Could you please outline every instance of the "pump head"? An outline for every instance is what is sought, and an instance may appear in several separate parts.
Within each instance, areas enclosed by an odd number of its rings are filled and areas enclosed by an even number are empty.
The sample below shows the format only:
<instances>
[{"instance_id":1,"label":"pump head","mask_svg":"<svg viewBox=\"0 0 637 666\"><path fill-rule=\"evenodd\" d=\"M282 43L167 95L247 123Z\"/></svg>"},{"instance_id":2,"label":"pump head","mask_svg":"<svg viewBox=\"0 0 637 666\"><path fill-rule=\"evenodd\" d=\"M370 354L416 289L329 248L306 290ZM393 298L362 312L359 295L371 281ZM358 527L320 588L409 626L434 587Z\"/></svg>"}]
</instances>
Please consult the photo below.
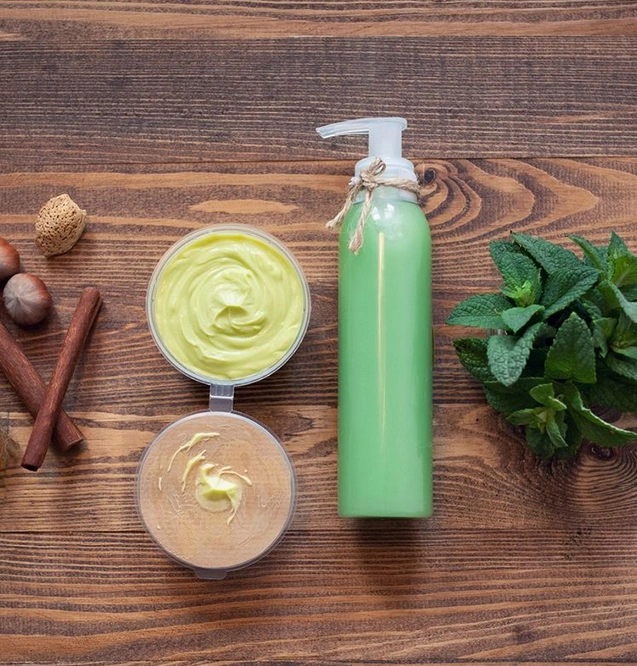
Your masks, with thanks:
<instances>
[{"instance_id":1,"label":"pump head","mask_svg":"<svg viewBox=\"0 0 637 666\"><path fill-rule=\"evenodd\" d=\"M385 177L392 178L404 178L417 181L412 162L402 158L402 131L407 128L407 122L404 118L396 117L384 117L353 119L316 128L318 133L323 138L345 135L365 134L369 136L369 144L368 157L356 163L355 172L356 177L376 158L382 159L386 165Z\"/></svg>"}]
</instances>

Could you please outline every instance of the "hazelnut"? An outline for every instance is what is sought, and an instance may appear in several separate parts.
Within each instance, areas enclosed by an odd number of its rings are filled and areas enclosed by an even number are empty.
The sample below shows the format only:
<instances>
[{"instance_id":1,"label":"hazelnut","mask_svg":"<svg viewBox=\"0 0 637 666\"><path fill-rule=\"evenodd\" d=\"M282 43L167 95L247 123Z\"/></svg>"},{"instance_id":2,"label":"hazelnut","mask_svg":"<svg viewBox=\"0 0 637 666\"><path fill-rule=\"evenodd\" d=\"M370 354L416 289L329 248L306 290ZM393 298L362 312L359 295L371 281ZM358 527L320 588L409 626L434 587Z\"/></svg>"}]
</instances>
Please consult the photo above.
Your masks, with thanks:
<instances>
[{"instance_id":1,"label":"hazelnut","mask_svg":"<svg viewBox=\"0 0 637 666\"><path fill-rule=\"evenodd\" d=\"M39 211L35 225L35 240L43 254L48 257L64 253L70 250L80 238L84 230L87 216L86 211L81 209L67 194L63 194L49 200Z\"/></svg>"},{"instance_id":2,"label":"hazelnut","mask_svg":"<svg viewBox=\"0 0 637 666\"><path fill-rule=\"evenodd\" d=\"M35 275L30 273L18 273L9 279L4 288L4 303L8 313L17 324L24 326L36 325L44 320L52 307L52 298L43 281Z\"/></svg>"},{"instance_id":3,"label":"hazelnut","mask_svg":"<svg viewBox=\"0 0 637 666\"><path fill-rule=\"evenodd\" d=\"M18 253L14 246L4 239L5 238L0 237L0 282L9 278L19 272L20 266L20 258Z\"/></svg>"}]
</instances>

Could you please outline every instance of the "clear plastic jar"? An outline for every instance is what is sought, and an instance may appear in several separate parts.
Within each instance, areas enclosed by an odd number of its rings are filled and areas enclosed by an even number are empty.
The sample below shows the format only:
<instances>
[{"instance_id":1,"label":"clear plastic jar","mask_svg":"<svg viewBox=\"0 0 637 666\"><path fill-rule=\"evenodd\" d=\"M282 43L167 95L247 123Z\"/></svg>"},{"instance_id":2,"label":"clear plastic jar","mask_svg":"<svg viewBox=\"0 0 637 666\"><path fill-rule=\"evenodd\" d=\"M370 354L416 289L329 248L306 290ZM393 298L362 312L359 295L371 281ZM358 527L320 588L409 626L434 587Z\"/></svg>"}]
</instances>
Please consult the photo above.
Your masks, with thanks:
<instances>
[{"instance_id":1,"label":"clear plastic jar","mask_svg":"<svg viewBox=\"0 0 637 666\"><path fill-rule=\"evenodd\" d=\"M192 232L173 245L160 260L152 275L147 293L146 308L150 331L157 346L168 361L183 374L201 383L240 386L259 381L273 373L286 363L295 352L305 336L309 322L311 307L309 287L302 269L290 251L272 235L247 225L217 225ZM246 238L246 247L263 245L272 253L272 257L282 261L299 284L293 293L302 299L296 334L274 362L244 376L224 377L211 370L206 371L192 366L180 359L176 348L171 348L160 329L157 316L159 292L164 274L180 255L192 248L196 248L184 263L183 270L193 272L192 282L198 280L200 295L208 284L213 285L218 276L223 281L223 272L210 276L209 283L201 279L202 272L191 268L197 263L196 254L202 242L229 239L239 239ZM187 307L199 308L204 297L191 304L180 298L178 302L178 314L182 317ZM245 266L235 257L225 269L226 274L244 270ZM251 285L256 292L258 280L267 277L267 271L256 272L261 266L255 266L255 275L249 275L253 279ZM274 300L277 296L273 289L254 296ZM171 286L163 288L161 296L165 297ZM259 334L269 330L266 324ZM210 321L206 321L205 326L210 327Z\"/></svg>"}]
</instances>

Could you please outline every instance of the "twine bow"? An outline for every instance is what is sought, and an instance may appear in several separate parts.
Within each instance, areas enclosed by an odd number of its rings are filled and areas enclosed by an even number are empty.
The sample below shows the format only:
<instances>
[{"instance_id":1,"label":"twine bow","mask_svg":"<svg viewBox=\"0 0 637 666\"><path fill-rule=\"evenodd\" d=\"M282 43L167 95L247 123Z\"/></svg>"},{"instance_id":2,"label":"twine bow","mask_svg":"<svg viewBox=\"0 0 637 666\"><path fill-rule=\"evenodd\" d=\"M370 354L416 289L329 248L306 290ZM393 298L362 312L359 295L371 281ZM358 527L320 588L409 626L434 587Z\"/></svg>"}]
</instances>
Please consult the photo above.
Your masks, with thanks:
<instances>
[{"instance_id":1,"label":"twine bow","mask_svg":"<svg viewBox=\"0 0 637 666\"><path fill-rule=\"evenodd\" d=\"M348 247L351 252L357 255L363 244L363 237L364 227L371 208L373 192L377 187L384 186L396 187L419 195L420 188L417 182L407 179L384 179L379 177L386 170L386 165L382 159L376 157L367 169L362 170L359 177L352 179L344 205L336 216L326 224L326 228L333 229L338 228L351 208L360 192L365 189L365 197L355 231L350 240Z\"/></svg>"}]
</instances>

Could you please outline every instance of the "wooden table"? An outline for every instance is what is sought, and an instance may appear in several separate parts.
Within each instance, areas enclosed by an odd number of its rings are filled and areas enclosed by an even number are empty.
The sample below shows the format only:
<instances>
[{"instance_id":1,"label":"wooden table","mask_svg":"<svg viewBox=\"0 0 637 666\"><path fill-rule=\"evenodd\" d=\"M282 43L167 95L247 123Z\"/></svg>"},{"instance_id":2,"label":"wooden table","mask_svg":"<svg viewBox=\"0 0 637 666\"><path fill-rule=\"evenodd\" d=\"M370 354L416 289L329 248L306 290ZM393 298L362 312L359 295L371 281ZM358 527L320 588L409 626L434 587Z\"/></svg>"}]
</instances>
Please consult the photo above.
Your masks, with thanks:
<instances>
[{"instance_id":1,"label":"wooden table","mask_svg":"<svg viewBox=\"0 0 637 666\"><path fill-rule=\"evenodd\" d=\"M98 286L106 302L64 403L86 436L86 444L69 456L50 452L40 473L29 473L14 464L5 471L0 489L0 661L9 664L380 664L637 664L637 448L619 450L602 457L585 448L576 463L543 465L526 452L519 438L491 409L454 356L446 314L465 295L493 289L498 280L488 258L488 242L516 229L564 242L573 231L602 242L614 228L637 250L637 5L627 0L346 3L219 0L215 2L1 1L0 6L0 234L16 244L26 269L43 277L55 296L55 311L45 326L28 331L9 326L42 376L48 378L82 286ZM268 380L237 391L236 407L266 423L281 436L298 472L300 493L297 516L284 542L262 562L221 582L202 582L159 552L142 529L135 512L134 479L142 451L164 425L207 404L206 390L173 370L155 349L147 329L143 300L150 275L161 254L183 234L206 225L231 221L253 224L287 242L309 276L314 308L307 340L287 366ZM354 162L366 152L363 139L319 140L314 127L352 117L389 114L406 116L405 154L417 163L434 239L435 353L435 515L420 522L342 520L336 513L337 289L336 240L323 226L341 205ZM46 261L34 247L32 224L44 201L66 191L91 214L86 234L71 253ZM0 376L0 423L24 446L33 421Z\"/></svg>"}]
</instances>

